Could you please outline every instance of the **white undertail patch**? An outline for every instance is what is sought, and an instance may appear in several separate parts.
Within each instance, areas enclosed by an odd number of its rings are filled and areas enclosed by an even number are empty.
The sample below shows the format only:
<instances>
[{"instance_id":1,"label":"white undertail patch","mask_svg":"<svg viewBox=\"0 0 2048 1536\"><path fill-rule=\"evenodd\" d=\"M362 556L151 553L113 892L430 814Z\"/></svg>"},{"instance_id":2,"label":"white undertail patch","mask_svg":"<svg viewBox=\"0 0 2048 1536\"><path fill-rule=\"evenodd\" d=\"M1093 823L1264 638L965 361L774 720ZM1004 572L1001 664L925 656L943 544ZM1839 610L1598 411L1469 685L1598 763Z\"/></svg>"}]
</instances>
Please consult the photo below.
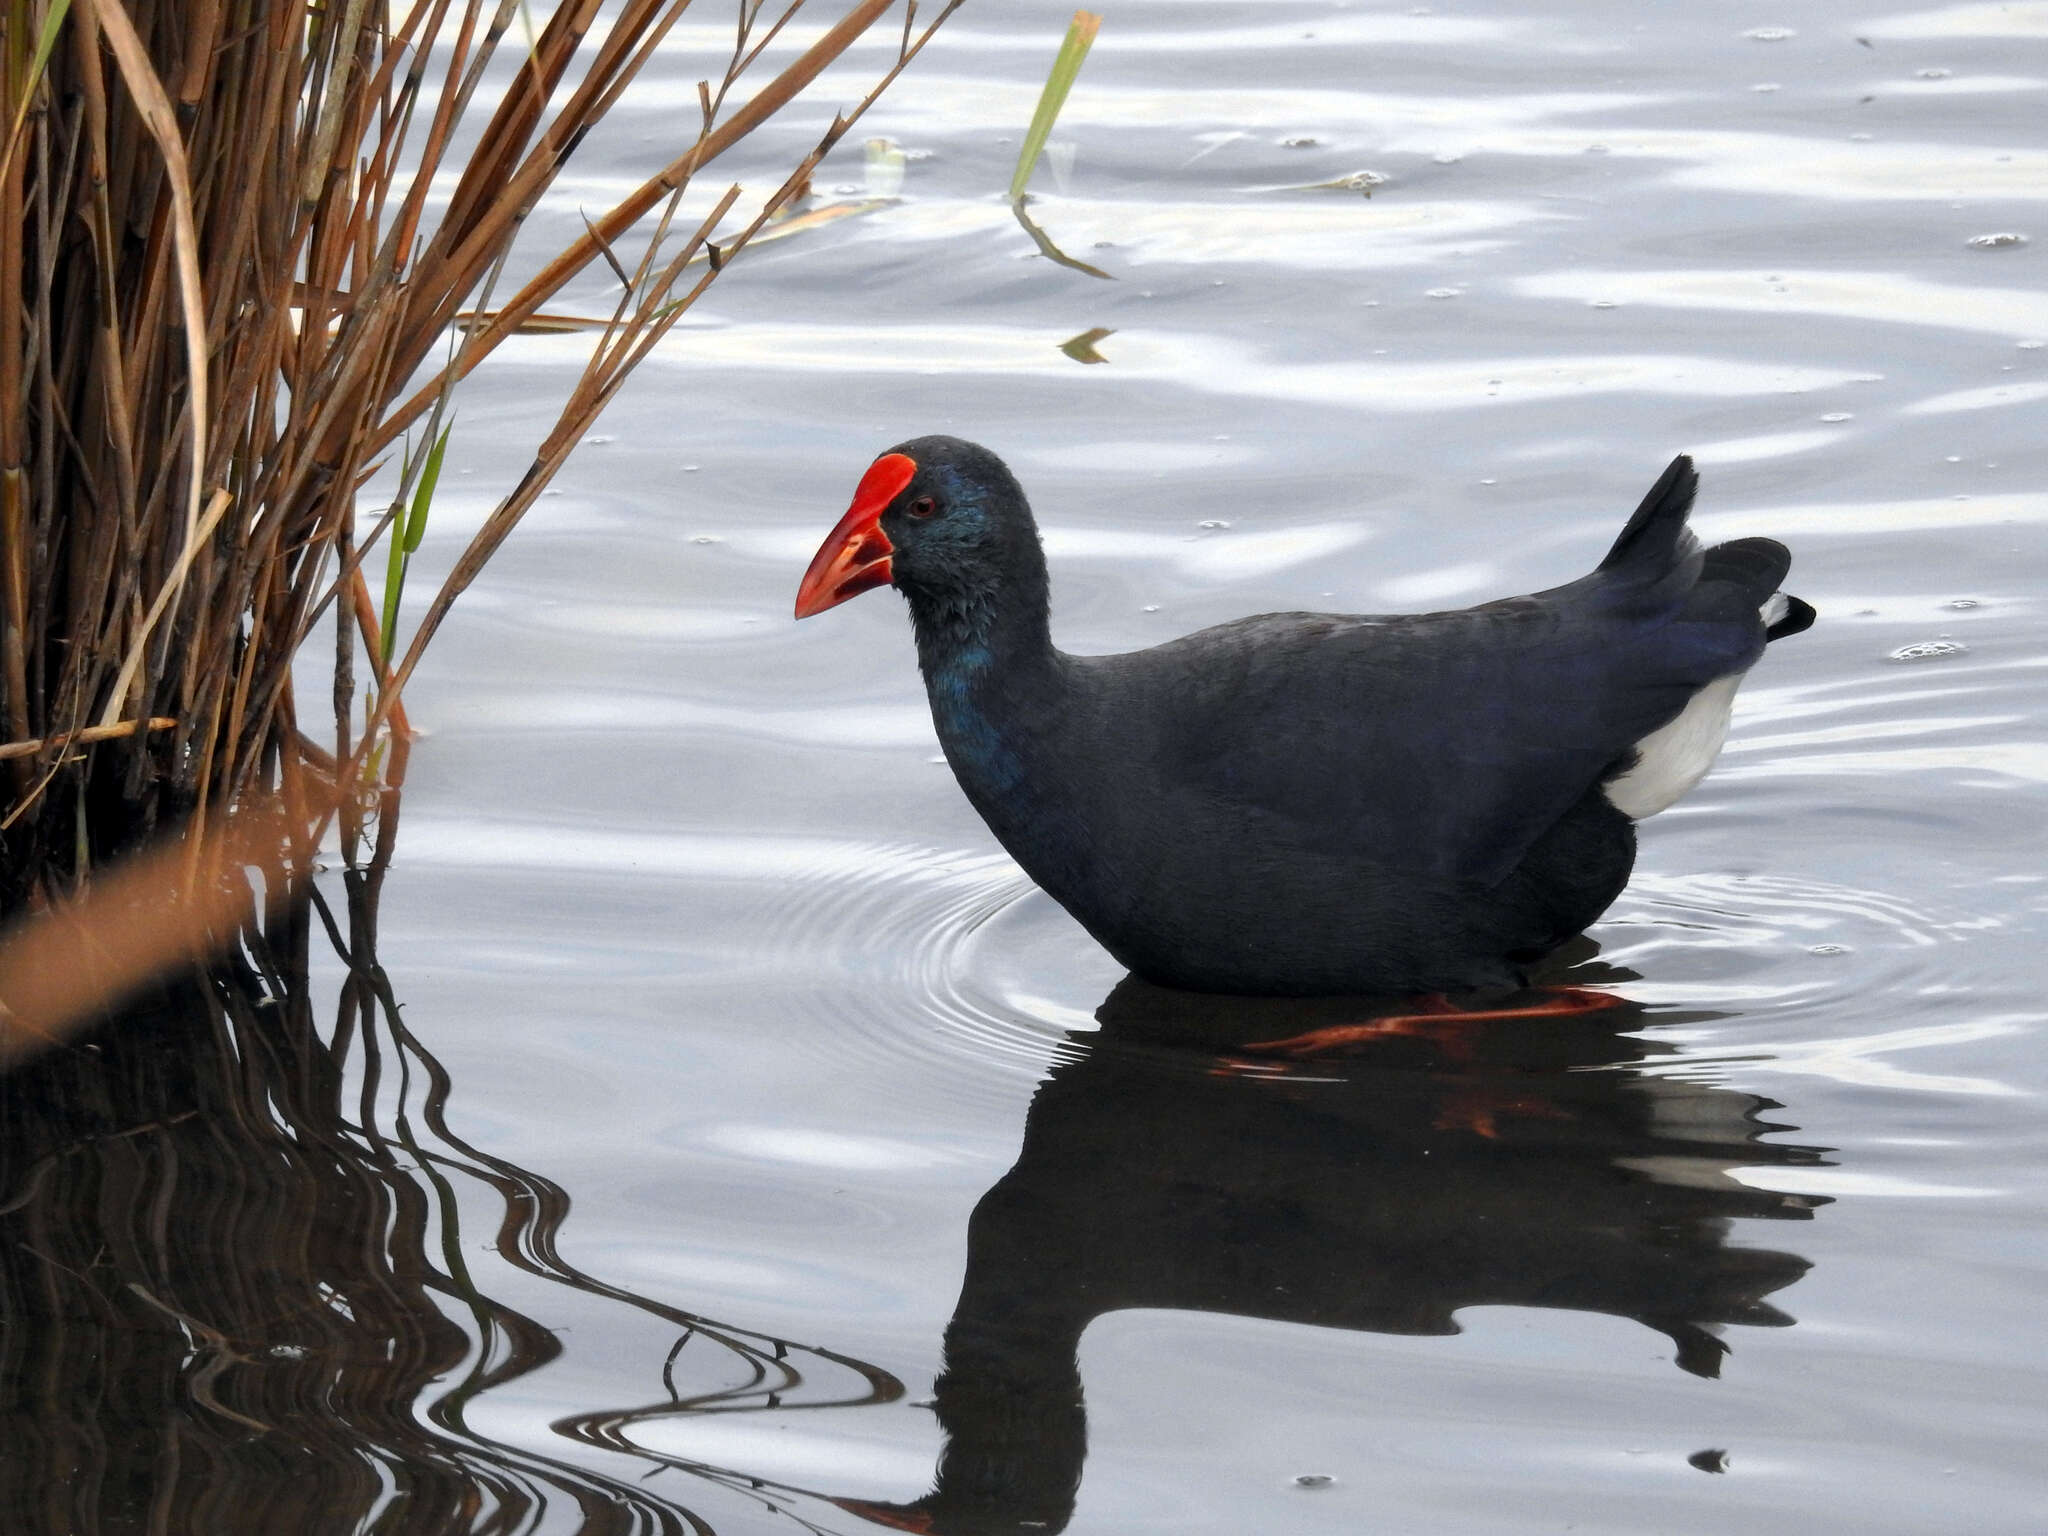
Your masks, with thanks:
<instances>
[{"instance_id":1,"label":"white undertail patch","mask_svg":"<svg viewBox=\"0 0 2048 1536\"><path fill-rule=\"evenodd\" d=\"M1716 680L1697 692L1677 717L1636 744L1637 760L1632 767L1602 787L1611 805L1637 821L1666 809L1697 785L1710 769L1725 740L1735 694L1745 673L1734 673ZM1766 629L1781 621L1790 610L1790 599L1782 592L1774 592L1758 611Z\"/></svg>"},{"instance_id":2,"label":"white undertail patch","mask_svg":"<svg viewBox=\"0 0 2048 1536\"><path fill-rule=\"evenodd\" d=\"M1743 675L1739 673L1719 678L1697 692L1676 718L1636 743L1637 760L1632 767L1603 787L1611 805L1637 821L1666 809L1694 787L1710 769L1725 739L1735 694Z\"/></svg>"}]
</instances>

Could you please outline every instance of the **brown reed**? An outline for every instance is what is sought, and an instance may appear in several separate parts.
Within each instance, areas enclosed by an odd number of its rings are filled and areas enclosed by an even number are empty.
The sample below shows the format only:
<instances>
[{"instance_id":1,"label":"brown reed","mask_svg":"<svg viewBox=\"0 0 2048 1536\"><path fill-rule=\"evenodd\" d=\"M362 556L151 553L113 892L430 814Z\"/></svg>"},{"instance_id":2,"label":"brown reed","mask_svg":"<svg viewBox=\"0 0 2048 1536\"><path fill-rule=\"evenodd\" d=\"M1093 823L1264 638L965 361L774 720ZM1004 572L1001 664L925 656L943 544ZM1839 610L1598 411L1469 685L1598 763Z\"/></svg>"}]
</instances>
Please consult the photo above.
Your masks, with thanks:
<instances>
[{"instance_id":1,"label":"brown reed","mask_svg":"<svg viewBox=\"0 0 2048 1536\"><path fill-rule=\"evenodd\" d=\"M402 689L447 613L630 373L759 228L798 206L812 171L962 0L935 6L923 26L910 0L847 0L805 47L783 37L807 1L739 0L733 46L700 85L697 120L641 186L550 259L507 262L524 221L691 4L691 0L560 0L523 39L515 0L0 0L0 569L0 915L61 904L114 854L175 825L197 850L211 822L249 805L302 807L291 838L301 865L328 816L373 803ZM403 647L388 646L361 565L380 539L394 536L459 382L583 271L602 261L620 282L615 308L525 473L468 544ZM902 32L871 88L756 205L728 186L704 218L679 219L681 194L895 8ZM323 621L336 631L319 649L332 696L315 707L298 696ZM395 456L401 484L387 511L358 510L367 482ZM532 270L507 297L491 302L501 274ZM332 741L308 713L332 707Z\"/></svg>"}]
</instances>

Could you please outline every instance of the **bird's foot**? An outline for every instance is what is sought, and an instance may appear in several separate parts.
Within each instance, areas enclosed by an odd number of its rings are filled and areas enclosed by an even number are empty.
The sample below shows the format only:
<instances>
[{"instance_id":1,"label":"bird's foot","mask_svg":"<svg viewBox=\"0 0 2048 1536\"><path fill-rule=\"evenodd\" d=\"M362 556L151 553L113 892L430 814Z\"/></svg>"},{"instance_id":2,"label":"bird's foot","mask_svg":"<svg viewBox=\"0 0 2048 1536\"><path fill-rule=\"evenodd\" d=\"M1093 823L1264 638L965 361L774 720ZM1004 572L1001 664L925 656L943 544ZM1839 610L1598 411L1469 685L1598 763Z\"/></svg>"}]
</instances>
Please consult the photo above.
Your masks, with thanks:
<instances>
[{"instance_id":1,"label":"bird's foot","mask_svg":"<svg viewBox=\"0 0 2048 1536\"><path fill-rule=\"evenodd\" d=\"M1365 1047L1393 1038L1420 1039L1434 1044L1448 1061L1469 1062L1474 1056L1480 1024L1574 1016L1622 1005L1626 1000L1617 995L1585 988L1555 987L1535 989L1534 1000L1520 1005L1473 1009L1458 1008L1444 993L1425 994L1410 1005L1411 1011L1386 1015L1350 1024L1328 1026L1280 1039L1248 1043L1241 1050L1262 1055L1301 1059Z\"/></svg>"}]
</instances>

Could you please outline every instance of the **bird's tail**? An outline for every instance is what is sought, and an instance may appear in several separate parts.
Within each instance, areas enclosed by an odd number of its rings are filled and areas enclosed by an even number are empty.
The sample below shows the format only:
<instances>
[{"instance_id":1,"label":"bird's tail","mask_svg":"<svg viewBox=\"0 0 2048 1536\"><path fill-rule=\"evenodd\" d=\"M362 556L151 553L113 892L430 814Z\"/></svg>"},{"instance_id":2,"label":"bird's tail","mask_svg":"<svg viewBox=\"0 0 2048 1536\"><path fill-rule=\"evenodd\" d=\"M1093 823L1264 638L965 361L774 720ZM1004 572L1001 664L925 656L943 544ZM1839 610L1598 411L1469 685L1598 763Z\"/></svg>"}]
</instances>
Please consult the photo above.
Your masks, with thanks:
<instances>
[{"instance_id":1,"label":"bird's tail","mask_svg":"<svg viewBox=\"0 0 2048 1536\"><path fill-rule=\"evenodd\" d=\"M1633 568L1661 575L1690 552L1693 542L1685 523L1697 488L1698 478L1691 457L1681 454L1674 459L1640 503L1598 568L1601 572L1616 572Z\"/></svg>"},{"instance_id":2,"label":"bird's tail","mask_svg":"<svg viewBox=\"0 0 2048 1536\"><path fill-rule=\"evenodd\" d=\"M1799 598L1779 589L1791 565L1789 552L1777 541L1766 538L1745 538L1707 549L1699 582L1702 589L1714 585L1739 591L1743 603L1759 613L1766 627L1766 640L1773 640L1796 634L1812 626L1816 610Z\"/></svg>"}]
</instances>

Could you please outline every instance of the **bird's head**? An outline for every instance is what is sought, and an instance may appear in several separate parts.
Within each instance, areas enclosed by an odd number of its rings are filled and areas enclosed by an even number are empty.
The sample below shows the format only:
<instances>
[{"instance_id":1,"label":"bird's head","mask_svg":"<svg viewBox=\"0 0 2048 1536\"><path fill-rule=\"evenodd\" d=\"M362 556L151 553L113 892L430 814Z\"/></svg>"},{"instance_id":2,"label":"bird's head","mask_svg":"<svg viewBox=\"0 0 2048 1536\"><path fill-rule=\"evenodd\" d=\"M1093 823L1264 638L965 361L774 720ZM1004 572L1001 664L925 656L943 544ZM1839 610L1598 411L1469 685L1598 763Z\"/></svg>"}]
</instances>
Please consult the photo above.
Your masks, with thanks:
<instances>
[{"instance_id":1,"label":"bird's head","mask_svg":"<svg viewBox=\"0 0 2048 1536\"><path fill-rule=\"evenodd\" d=\"M998 457L976 444L945 436L928 436L901 443L879 457L862 477L850 507L813 557L796 594L795 615L801 620L877 586L894 585L917 605L963 610L988 606L1005 586L1033 584L1043 591L1043 565L1036 528L1020 486Z\"/></svg>"}]
</instances>

